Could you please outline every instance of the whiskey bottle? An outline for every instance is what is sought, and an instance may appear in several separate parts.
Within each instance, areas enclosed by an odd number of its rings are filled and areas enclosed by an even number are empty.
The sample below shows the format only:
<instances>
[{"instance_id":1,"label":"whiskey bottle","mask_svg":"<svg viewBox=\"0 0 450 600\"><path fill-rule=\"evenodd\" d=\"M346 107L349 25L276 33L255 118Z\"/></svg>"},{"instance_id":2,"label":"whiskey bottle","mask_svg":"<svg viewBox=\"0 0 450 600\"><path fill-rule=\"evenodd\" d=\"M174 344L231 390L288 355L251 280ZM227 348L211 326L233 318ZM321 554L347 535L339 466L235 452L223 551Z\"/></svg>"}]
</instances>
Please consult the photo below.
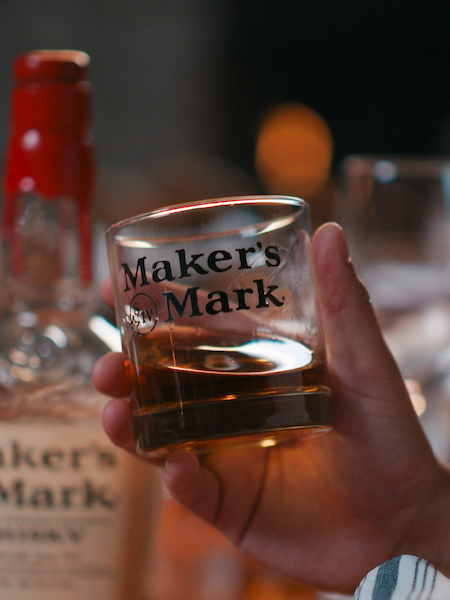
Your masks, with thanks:
<instances>
[{"instance_id":1,"label":"whiskey bottle","mask_svg":"<svg viewBox=\"0 0 450 600\"><path fill-rule=\"evenodd\" d=\"M90 85L87 80L89 56L83 52L46 50L18 55L14 64L10 136L7 145L3 179L0 346L0 598L6 600L142 600L148 596L145 588L152 526L157 509L159 484L155 470L110 444L101 426L101 413L106 399L94 390L90 381L92 365L109 348L89 329L94 304L90 256L90 209L95 167L90 118Z\"/></svg>"}]
</instances>

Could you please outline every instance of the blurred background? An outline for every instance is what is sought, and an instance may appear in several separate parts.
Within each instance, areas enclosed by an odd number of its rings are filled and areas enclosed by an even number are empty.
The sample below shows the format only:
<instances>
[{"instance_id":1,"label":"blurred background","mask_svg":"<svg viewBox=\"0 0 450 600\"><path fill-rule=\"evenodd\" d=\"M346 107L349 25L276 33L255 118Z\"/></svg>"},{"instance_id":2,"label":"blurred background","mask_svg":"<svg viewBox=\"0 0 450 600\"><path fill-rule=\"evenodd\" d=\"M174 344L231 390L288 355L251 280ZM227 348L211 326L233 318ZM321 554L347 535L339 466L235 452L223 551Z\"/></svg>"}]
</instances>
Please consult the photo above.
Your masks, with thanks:
<instances>
[{"instance_id":1,"label":"blurred background","mask_svg":"<svg viewBox=\"0 0 450 600\"><path fill-rule=\"evenodd\" d=\"M114 221L164 205L209 197L262 192L300 195L310 202L314 227L335 215L339 195L337 182L340 165L345 156L359 153L419 155L450 155L450 95L447 82L450 69L450 3L419 0L387 0L379 2L312 0L76 0L0 0L0 149L4 149L7 138L11 64L16 54L40 48L75 48L91 55L91 79L94 92L94 124L99 172L94 208L98 224L96 254L99 281L107 271L103 237L103 229ZM291 599L319 598L314 590L282 580L239 555L221 536L166 498L157 535L152 597L158 600L213 599Z\"/></svg>"},{"instance_id":2,"label":"blurred background","mask_svg":"<svg viewBox=\"0 0 450 600\"><path fill-rule=\"evenodd\" d=\"M334 170L344 156L351 153L447 154L450 147L450 95L446 92L450 53L450 6L445 2L393 0L375 3L348 0L344 4L325 0L258 0L137 0L127 3L115 0L1 0L0 11L0 149L5 146L11 61L17 53L38 48L76 48L88 52L92 57L91 78L94 88L94 123L100 169L98 209L103 219L112 221L160 203L177 201L179 193L206 196L255 191L287 192L312 197L320 190L324 170ZM278 172L289 169L287 151L272 143L278 134L273 128L268 133L272 151L259 150L261 156L254 162L261 130L274 109L287 102L310 108L316 115L299 111L280 119L278 130L294 122L290 143L291 155L305 158L305 139L310 144L304 173ZM312 205L318 221L329 212Z\"/></svg>"}]
</instances>

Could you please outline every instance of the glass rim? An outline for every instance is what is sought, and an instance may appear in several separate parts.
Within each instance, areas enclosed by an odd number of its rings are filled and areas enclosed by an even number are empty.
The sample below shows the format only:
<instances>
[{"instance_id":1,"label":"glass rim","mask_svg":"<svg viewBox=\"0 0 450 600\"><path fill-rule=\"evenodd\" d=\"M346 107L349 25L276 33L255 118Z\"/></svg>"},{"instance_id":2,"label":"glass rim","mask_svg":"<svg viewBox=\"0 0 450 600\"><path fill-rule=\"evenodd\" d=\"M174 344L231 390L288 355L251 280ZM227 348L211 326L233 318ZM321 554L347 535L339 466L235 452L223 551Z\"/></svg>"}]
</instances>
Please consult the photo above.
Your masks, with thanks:
<instances>
[{"instance_id":1,"label":"glass rim","mask_svg":"<svg viewBox=\"0 0 450 600\"><path fill-rule=\"evenodd\" d=\"M147 220L151 220L178 213L184 213L201 208L214 208L222 206L227 206L244 205L244 206L269 204L276 205L290 206L308 209L308 203L300 197L286 195L268 194L257 194L255 195L229 196L228 197L205 199L192 202L175 204L163 207L127 218L109 226L105 232L105 236L108 237L122 229Z\"/></svg>"},{"instance_id":2,"label":"glass rim","mask_svg":"<svg viewBox=\"0 0 450 600\"><path fill-rule=\"evenodd\" d=\"M385 160L395 162L413 162L436 163L440 162L443 163L450 163L450 157L442 154L419 154L397 153L350 153L343 158L342 162L355 159L366 161L375 161Z\"/></svg>"},{"instance_id":3,"label":"glass rim","mask_svg":"<svg viewBox=\"0 0 450 600\"><path fill-rule=\"evenodd\" d=\"M342 161L340 167L341 173L345 173L354 168L360 167L361 171L372 169L381 163L385 163L391 165L403 173L418 177L425 173L438 176L443 174L447 176L450 169L450 158L443 155L439 155L385 154L360 154L356 153L347 155Z\"/></svg>"}]
</instances>

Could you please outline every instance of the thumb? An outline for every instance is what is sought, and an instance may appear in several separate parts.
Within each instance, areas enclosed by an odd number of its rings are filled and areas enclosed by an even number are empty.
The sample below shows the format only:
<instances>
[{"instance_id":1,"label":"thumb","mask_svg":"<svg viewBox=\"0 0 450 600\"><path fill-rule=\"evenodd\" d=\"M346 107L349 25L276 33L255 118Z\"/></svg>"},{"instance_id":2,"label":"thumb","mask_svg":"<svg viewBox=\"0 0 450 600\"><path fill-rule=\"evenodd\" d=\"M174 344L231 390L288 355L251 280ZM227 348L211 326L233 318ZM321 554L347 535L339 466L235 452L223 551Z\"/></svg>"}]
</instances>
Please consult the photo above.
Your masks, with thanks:
<instances>
[{"instance_id":1,"label":"thumb","mask_svg":"<svg viewBox=\"0 0 450 600\"><path fill-rule=\"evenodd\" d=\"M329 360L331 383L336 402L336 417L345 420L345 415L350 415L353 420L362 411L367 419L367 411L376 416L407 418L409 427L412 420L418 421L411 404L409 396L398 368L385 342L379 326L366 289L357 276L348 253L348 247L342 230L336 223L327 223L318 229L312 240L311 251L316 292L329 348Z\"/></svg>"}]
</instances>

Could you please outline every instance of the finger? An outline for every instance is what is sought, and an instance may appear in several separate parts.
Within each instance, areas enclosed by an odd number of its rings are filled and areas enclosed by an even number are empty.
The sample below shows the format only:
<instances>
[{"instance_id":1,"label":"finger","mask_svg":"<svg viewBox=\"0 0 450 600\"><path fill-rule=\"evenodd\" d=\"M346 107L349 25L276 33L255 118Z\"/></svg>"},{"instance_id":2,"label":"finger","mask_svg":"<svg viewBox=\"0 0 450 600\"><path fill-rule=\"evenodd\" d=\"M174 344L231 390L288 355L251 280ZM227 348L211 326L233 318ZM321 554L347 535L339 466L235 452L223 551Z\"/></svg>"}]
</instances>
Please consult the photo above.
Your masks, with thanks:
<instances>
[{"instance_id":1,"label":"finger","mask_svg":"<svg viewBox=\"0 0 450 600\"><path fill-rule=\"evenodd\" d=\"M197 457L191 452L184 450L178 450L168 456L163 473L163 481L173 497L181 504L210 523L214 522L216 513L220 504L221 490L220 482L212 471L200 466Z\"/></svg>"},{"instance_id":2,"label":"finger","mask_svg":"<svg viewBox=\"0 0 450 600\"><path fill-rule=\"evenodd\" d=\"M356 274L348 253L347 245L342 230L337 224L328 223L317 230L312 242L311 251L317 295L321 311L329 348L333 392L339 396L338 410L350 414L355 418L359 410L375 412L379 415L411 416L413 412L409 397L398 368L384 340L366 290Z\"/></svg>"},{"instance_id":3,"label":"finger","mask_svg":"<svg viewBox=\"0 0 450 600\"><path fill-rule=\"evenodd\" d=\"M94 386L99 392L109 396L128 396L131 391L130 386L126 378L122 354L118 353L110 352L98 359L93 369L91 378Z\"/></svg>"},{"instance_id":4,"label":"finger","mask_svg":"<svg viewBox=\"0 0 450 600\"><path fill-rule=\"evenodd\" d=\"M102 418L103 428L108 436L114 444L125 449L134 454L136 453L131 420L130 405L128 401L122 398L116 398L109 401L104 408Z\"/></svg>"},{"instance_id":5,"label":"finger","mask_svg":"<svg viewBox=\"0 0 450 600\"><path fill-rule=\"evenodd\" d=\"M311 249L317 295L326 325L327 336L333 353L340 352L342 359L352 363L358 357L362 357L369 362L373 362L374 352L377 358L386 359L386 348L367 292L354 270L348 251L347 245L341 228L336 223L327 223L318 230L313 239ZM362 329L354 329L359 325ZM361 332L365 335L355 335Z\"/></svg>"},{"instance_id":6,"label":"finger","mask_svg":"<svg viewBox=\"0 0 450 600\"><path fill-rule=\"evenodd\" d=\"M111 279L109 276L105 278L100 287L100 294L102 299L106 304L112 308L114 308L114 302L113 291Z\"/></svg>"},{"instance_id":7,"label":"finger","mask_svg":"<svg viewBox=\"0 0 450 600\"><path fill-rule=\"evenodd\" d=\"M258 448L211 454L198 460L194 454L185 450L174 451L167 459L163 476L166 487L178 502L205 520L222 530L234 543L239 544L245 534L253 516L258 507L265 479L269 456L266 450Z\"/></svg>"}]
</instances>

